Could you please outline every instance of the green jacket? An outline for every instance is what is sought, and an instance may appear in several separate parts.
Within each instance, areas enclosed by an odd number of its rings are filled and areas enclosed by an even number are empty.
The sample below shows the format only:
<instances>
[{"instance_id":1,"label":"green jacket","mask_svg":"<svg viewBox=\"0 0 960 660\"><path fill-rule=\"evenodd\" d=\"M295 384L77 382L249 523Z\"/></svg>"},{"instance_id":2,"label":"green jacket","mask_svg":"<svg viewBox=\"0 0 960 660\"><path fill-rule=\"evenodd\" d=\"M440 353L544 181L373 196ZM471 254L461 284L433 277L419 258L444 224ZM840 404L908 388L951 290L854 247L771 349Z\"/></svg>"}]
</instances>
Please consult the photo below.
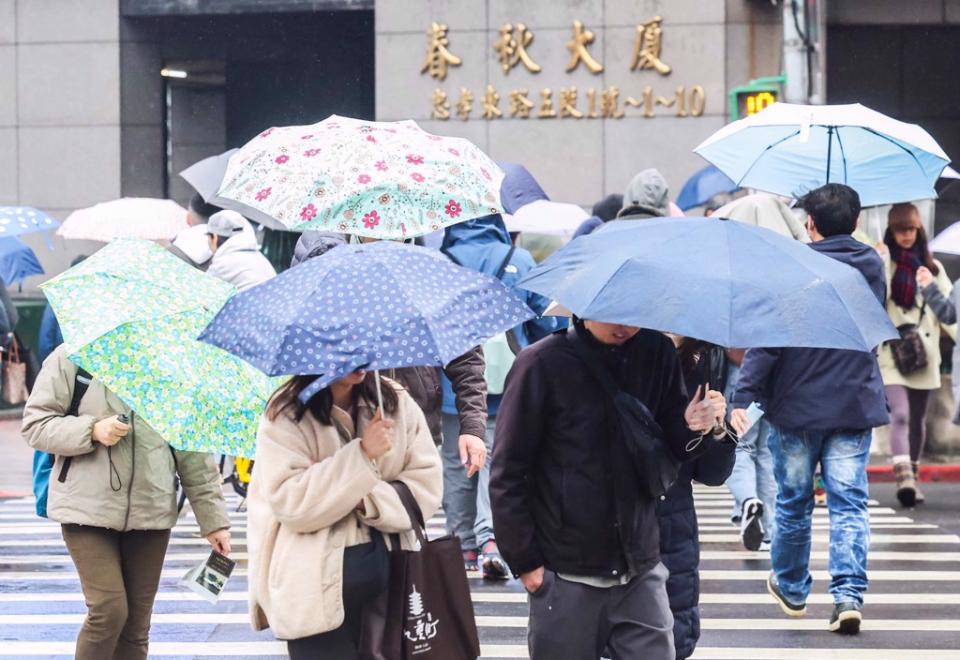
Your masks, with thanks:
<instances>
[{"instance_id":1,"label":"green jacket","mask_svg":"<svg viewBox=\"0 0 960 660\"><path fill-rule=\"evenodd\" d=\"M91 439L93 426L99 420L119 414L131 415L131 409L98 381L93 380L80 403L77 417L68 415L78 368L67 357L63 345L54 351L44 363L24 410L21 433L32 448L56 455L56 459L50 480L48 499L48 516L56 522L94 526L122 531L171 529L176 523L178 516L174 476L179 476L203 535L229 527L219 472L211 455L175 450L138 416L132 415L132 431L110 450ZM73 457L63 483L59 479L66 457Z\"/></svg>"}]
</instances>

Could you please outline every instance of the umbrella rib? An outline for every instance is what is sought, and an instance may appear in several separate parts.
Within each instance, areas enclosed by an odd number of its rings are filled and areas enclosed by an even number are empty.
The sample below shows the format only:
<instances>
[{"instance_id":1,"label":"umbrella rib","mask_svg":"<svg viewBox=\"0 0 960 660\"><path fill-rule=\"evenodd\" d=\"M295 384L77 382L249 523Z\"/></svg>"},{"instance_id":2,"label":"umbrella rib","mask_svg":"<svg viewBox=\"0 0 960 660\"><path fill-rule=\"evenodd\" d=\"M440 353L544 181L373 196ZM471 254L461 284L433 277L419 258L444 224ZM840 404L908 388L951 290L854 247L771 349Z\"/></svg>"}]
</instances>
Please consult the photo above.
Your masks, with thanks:
<instances>
[{"instance_id":1,"label":"umbrella rib","mask_svg":"<svg viewBox=\"0 0 960 660\"><path fill-rule=\"evenodd\" d=\"M786 136L767 146L764 150L750 165L743 175L735 182L742 187L743 182L754 168L765 155L780 144L800 134L799 128L796 132Z\"/></svg>"},{"instance_id":2,"label":"umbrella rib","mask_svg":"<svg viewBox=\"0 0 960 660\"><path fill-rule=\"evenodd\" d=\"M921 172L924 172L924 168L914 153L909 149L900 144L899 142L888 136L868 127L863 127L863 130L867 131L889 142L902 150L911 156Z\"/></svg>"}]
</instances>

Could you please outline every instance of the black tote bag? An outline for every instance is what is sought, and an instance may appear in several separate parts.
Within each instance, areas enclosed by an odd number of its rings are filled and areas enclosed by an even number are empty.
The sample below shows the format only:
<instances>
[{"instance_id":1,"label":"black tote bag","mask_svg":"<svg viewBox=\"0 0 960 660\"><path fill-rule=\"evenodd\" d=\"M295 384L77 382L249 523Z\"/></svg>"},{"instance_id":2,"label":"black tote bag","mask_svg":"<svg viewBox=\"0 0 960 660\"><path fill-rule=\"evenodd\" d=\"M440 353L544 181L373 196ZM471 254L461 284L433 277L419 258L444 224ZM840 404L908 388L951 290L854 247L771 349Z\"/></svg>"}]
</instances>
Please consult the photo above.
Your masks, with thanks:
<instances>
[{"instance_id":1,"label":"black tote bag","mask_svg":"<svg viewBox=\"0 0 960 660\"><path fill-rule=\"evenodd\" d=\"M409 488L403 482L391 482L408 514L421 546L419 551L400 550L399 537L392 535L393 549L390 555L390 581L388 591L368 607L364 617L360 648L361 660L476 660L480 654L480 645L469 586L463 566L461 545L458 538L451 535L431 541L427 539L422 514Z\"/></svg>"}]
</instances>

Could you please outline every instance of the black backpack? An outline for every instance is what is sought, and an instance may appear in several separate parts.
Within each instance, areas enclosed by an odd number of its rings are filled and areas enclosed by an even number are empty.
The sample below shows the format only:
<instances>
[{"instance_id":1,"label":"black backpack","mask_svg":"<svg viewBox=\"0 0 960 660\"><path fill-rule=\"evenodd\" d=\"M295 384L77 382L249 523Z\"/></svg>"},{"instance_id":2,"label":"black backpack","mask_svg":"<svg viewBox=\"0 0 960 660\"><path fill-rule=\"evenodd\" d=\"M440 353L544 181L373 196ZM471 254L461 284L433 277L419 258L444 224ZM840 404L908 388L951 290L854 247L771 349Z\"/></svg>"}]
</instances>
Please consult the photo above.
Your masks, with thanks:
<instances>
[{"instance_id":1,"label":"black backpack","mask_svg":"<svg viewBox=\"0 0 960 660\"><path fill-rule=\"evenodd\" d=\"M578 354L588 369L611 399L617 414L616 418L618 433L638 479L638 490L653 500L665 494L677 479L679 471L679 462L665 444L663 430L645 404L637 398L616 386L613 378L606 368L598 364L595 357L590 355L579 339L568 333Z\"/></svg>"}]
</instances>

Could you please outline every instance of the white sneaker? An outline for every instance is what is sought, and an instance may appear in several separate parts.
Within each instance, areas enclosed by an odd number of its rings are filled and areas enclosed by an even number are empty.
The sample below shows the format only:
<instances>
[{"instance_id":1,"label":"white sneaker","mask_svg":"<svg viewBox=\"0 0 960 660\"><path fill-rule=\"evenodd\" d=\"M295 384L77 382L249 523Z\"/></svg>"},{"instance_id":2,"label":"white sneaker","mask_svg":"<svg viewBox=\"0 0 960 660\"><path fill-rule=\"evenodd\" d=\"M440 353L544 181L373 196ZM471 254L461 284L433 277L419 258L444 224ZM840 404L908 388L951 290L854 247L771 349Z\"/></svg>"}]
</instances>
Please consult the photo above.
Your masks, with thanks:
<instances>
[{"instance_id":1,"label":"white sneaker","mask_svg":"<svg viewBox=\"0 0 960 660\"><path fill-rule=\"evenodd\" d=\"M744 501L742 506L741 525L741 531L740 535L743 546L748 550L755 551L759 550L763 541L764 531L762 523L763 505L759 499L755 498L751 498Z\"/></svg>"}]
</instances>

